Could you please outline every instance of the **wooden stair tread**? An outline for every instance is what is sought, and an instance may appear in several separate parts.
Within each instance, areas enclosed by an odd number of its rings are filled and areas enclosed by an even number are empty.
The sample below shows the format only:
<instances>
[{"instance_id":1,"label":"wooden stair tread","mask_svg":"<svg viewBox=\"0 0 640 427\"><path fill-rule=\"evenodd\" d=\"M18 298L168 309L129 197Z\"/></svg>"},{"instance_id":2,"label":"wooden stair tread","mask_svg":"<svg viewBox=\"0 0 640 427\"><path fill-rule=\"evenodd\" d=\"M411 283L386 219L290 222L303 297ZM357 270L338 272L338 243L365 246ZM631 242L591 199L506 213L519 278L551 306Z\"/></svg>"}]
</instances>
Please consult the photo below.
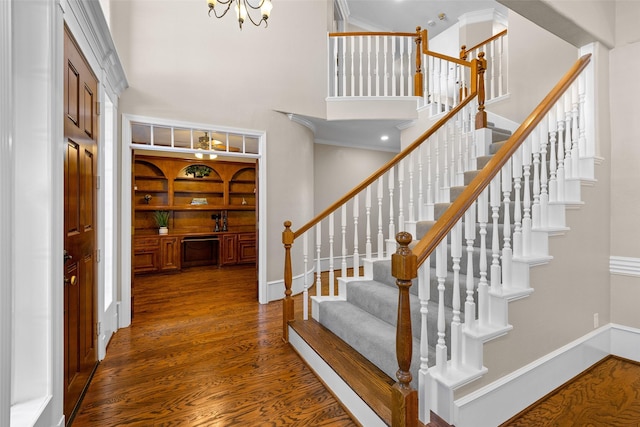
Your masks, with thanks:
<instances>
[{"instance_id":1,"label":"wooden stair tread","mask_svg":"<svg viewBox=\"0 0 640 427\"><path fill-rule=\"evenodd\" d=\"M381 419L391 426L391 390L395 381L346 343L315 320L311 319L306 321L300 320L293 320L289 324L307 343L353 390L356 394L362 398Z\"/></svg>"}]
</instances>

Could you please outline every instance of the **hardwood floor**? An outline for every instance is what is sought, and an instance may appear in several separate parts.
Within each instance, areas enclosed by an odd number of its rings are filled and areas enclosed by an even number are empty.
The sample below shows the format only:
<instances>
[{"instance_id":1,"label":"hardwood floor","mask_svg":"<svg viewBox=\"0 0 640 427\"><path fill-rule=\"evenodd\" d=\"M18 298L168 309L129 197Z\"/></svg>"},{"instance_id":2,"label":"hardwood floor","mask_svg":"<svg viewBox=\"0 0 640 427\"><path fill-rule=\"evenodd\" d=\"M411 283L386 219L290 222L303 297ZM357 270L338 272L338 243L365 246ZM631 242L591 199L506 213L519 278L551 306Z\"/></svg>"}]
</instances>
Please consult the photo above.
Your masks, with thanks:
<instances>
[{"instance_id":1,"label":"hardwood floor","mask_svg":"<svg viewBox=\"0 0 640 427\"><path fill-rule=\"evenodd\" d=\"M132 326L120 329L112 339L105 359L101 362L73 423L73 427L96 426L356 426L347 413L306 366L289 345L282 342L281 303L257 304L255 270L251 267L200 267L186 270L182 274L141 276L136 278L135 289L136 312Z\"/></svg>"},{"instance_id":2,"label":"hardwood floor","mask_svg":"<svg viewBox=\"0 0 640 427\"><path fill-rule=\"evenodd\" d=\"M640 363L635 362L613 356L609 356L513 418L503 424L502 427L558 426L623 427L640 427Z\"/></svg>"}]
</instances>

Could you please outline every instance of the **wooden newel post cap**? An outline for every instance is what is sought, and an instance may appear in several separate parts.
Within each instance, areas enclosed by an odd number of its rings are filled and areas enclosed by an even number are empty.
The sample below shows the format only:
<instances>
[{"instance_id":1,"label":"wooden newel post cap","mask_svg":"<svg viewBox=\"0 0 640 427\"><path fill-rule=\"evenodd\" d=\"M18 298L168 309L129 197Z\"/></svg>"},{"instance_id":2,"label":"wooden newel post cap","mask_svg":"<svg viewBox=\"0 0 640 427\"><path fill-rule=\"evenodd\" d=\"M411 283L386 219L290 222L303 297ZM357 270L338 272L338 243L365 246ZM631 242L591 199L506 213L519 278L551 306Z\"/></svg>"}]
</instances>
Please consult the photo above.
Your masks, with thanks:
<instances>
[{"instance_id":1,"label":"wooden newel post cap","mask_svg":"<svg viewBox=\"0 0 640 427\"><path fill-rule=\"evenodd\" d=\"M417 277L417 258L408 246L412 240L411 234L407 232L399 232L396 236L396 240L399 246L396 253L392 254L392 274L397 280L409 281Z\"/></svg>"},{"instance_id":2,"label":"wooden newel post cap","mask_svg":"<svg viewBox=\"0 0 640 427\"><path fill-rule=\"evenodd\" d=\"M292 245L294 241L294 234L292 230L290 228L292 224L291 221L286 220L284 224L285 229L282 234L282 240L283 244L288 245Z\"/></svg>"}]
</instances>

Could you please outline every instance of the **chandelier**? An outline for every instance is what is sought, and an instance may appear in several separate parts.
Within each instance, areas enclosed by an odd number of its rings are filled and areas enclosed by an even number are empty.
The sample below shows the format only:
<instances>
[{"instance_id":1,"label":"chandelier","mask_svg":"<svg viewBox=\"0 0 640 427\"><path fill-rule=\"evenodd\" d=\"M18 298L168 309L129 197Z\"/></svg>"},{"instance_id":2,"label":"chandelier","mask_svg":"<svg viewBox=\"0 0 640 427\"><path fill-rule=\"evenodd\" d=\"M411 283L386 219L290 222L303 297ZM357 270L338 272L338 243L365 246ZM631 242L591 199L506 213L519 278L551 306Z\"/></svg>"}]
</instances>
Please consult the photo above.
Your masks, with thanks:
<instances>
[{"instance_id":1,"label":"chandelier","mask_svg":"<svg viewBox=\"0 0 640 427\"><path fill-rule=\"evenodd\" d=\"M208 13L210 17L212 11L217 18L223 18L229 10L235 1L235 11L241 30L247 16L255 26L260 26L263 21L266 28L268 25L268 20L272 8L272 4L271 0L259 0L259 4L255 6L251 5L250 0L207 0L209 11ZM261 15L261 19L256 22L257 16L255 21L251 14L258 9ZM217 3L221 4L224 11L219 15L215 7Z\"/></svg>"}]
</instances>

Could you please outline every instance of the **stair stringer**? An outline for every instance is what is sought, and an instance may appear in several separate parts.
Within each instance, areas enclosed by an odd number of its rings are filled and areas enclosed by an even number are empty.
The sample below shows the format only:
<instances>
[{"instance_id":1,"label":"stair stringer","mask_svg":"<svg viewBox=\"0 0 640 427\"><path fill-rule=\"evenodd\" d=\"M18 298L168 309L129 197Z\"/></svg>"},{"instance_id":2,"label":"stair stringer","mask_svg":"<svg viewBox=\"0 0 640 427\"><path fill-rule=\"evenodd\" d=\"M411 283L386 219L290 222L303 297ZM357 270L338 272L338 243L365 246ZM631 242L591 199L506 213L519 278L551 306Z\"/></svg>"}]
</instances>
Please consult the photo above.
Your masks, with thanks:
<instances>
[{"instance_id":1,"label":"stair stringer","mask_svg":"<svg viewBox=\"0 0 640 427\"><path fill-rule=\"evenodd\" d=\"M532 253L512 258L511 281L506 281L503 277L503 286L500 291L492 290L489 285L489 324L482 325L476 320L472 327L463 326L461 333L463 356L463 363L457 366L452 360L448 360L444 367L434 366L426 370L419 370L419 414L422 421L428 420L431 411L450 424L454 421L454 394L456 390L482 377L488 370L483 364L483 352L484 344L509 333L513 328L508 322L508 306L510 302L525 298L534 292L530 282L530 268L547 264L553 260L553 256L549 254L549 237L565 234L570 229L566 224L566 209L580 209L585 203L579 200L572 199L567 201L550 203L549 226L532 229ZM578 188L582 185L592 185L592 180L577 178Z\"/></svg>"}]
</instances>

